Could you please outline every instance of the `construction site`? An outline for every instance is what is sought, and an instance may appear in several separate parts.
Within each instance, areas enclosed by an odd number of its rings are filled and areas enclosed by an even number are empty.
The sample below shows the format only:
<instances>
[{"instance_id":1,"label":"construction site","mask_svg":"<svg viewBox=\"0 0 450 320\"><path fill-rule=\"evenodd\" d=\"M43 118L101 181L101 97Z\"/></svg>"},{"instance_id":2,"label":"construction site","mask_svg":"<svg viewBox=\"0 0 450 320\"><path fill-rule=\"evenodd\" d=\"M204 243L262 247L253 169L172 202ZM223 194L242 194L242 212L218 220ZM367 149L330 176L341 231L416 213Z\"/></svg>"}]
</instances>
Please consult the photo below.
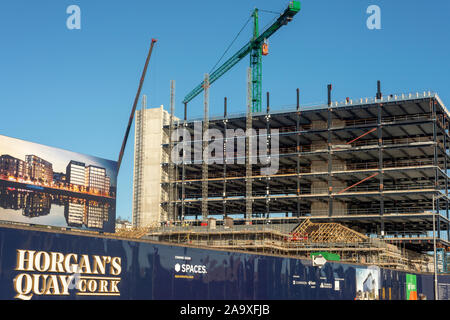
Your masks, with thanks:
<instances>
[{"instance_id":1,"label":"construction site","mask_svg":"<svg viewBox=\"0 0 450 320\"><path fill-rule=\"evenodd\" d=\"M323 90L314 96L312 86L303 82L277 95L280 101L272 101L270 92L262 93L262 58L269 54L269 38L289 24L301 10L300 1L292 1L280 12L255 9L216 64L176 107L175 80L170 80L169 107L147 107L147 95L140 95L156 39L152 38L117 162L1 135L0 184L0 299L81 299L218 300L226 301L343 299L348 300L450 300L450 218L449 213L450 114L437 92L394 93L395 88L382 89L382 80L367 79L371 97L355 98L364 86L350 86L349 92L336 91L335 84L323 84ZM117 180L134 120L134 156L131 223L116 214ZM226 97L213 92L216 99L210 104L211 85L246 57L251 64L246 70L245 94L226 86ZM249 41L224 62L219 64L248 24L254 29ZM274 18L260 31L260 12L270 13ZM312 96L322 102L311 104L304 102Z\"/></svg>"},{"instance_id":2,"label":"construction site","mask_svg":"<svg viewBox=\"0 0 450 320\"><path fill-rule=\"evenodd\" d=\"M339 253L341 260L426 271L433 268L431 260L424 253L433 250L435 239L437 248L447 252L449 227L448 212L448 112L437 95L428 92L384 97L379 90L375 98L332 102L330 97L328 105L301 109L300 103L291 111L270 111L269 103L265 112L249 112L245 115L227 116L225 105L223 117L207 118L201 124L203 129L214 128L225 135L228 129L278 130L279 148L271 157L279 157L277 173L260 175L264 164L251 163L247 147L244 165L236 162L239 137L224 138L224 151L232 144L234 159L228 152L226 161L205 165L206 161L183 161L177 164L169 160L175 143L170 138L177 128L185 128L194 136L194 128L199 121L169 120L175 118L166 113L167 123L160 128L162 140L160 195L160 219L157 226L146 237L157 240L286 255L304 256L317 250ZM197 146L205 146L205 141L191 140L189 149L185 140L183 155L192 160ZM240 136L241 140L256 140L261 137ZM186 150L191 150L192 155L186 156ZM137 129L137 139L143 133ZM431 235L435 228L436 239Z\"/></svg>"},{"instance_id":3,"label":"construction site","mask_svg":"<svg viewBox=\"0 0 450 320\"><path fill-rule=\"evenodd\" d=\"M276 22L260 34L258 30L258 8L253 12L254 32L252 40L222 65L209 75L184 98L184 119L175 117L175 81L171 82L170 111L159 108L147 108L145 98L141 110L136 110L133 198L133 225L143 238L209 247L303 257L319 251L337 254L339 260L409 270L431 272L436 268L446 273L450 237L448 185L449 113L437 93L382 94L380 80L374 97L333 101L331 83L327 87L327 104L304 107L300 102L300 89L292 93L293 107L281 110L271 107L269 91L266 95L266 107L262 108L261 79L261 57L268 54L267 38L289 22L300 10L300 4L294 0ZM225 96L222 116L210 116L209 93L211 85L246 55L250 55L250 66L247 71L247 111L240 114L228 114ZM203 92L203 107L193 106L203 110L203 118L188 119L188 103ZM436 258L426 253L437 251L441 258Z\"/></svg>"}]
</instances>

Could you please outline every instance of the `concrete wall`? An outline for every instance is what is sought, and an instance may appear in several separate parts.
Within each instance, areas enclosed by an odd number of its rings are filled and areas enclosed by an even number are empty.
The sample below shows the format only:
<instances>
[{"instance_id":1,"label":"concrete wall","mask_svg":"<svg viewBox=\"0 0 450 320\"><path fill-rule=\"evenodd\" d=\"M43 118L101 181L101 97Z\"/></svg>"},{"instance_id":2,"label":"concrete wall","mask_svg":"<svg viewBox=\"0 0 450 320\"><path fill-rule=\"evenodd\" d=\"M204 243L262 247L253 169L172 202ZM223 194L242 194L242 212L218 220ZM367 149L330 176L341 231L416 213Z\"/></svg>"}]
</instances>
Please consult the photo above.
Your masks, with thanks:
<instances>
[{"instance_id":1,"label":"concrete wall","mask_svg":"<svg viewBox=\"0 0 450 320\"><path fill-rule=\"evenodd\" d=\"M311 215L316 216L328 216L329 206L328 200L314 200L311 204ZM327 181L313 181L311 185L311 190L312 194L327 194L329 186ZM320 160L313 160L311 163L311 172L328 172L328 161ZM342 215L347 214L347 206L344 202L333 200L333 206L332 215ZM346 162L338 159L333 159L332 164L332 171L339 170L346 170ZM327 149L328 147L326 141L312 141L312 150ZM327 121L312 121L312 129L327 129ZM347 186L340 181L333 179L332 184L333 192L335 192L343 189ZM332 126L335 127L342 125L344 122L338 119L333 119ZM345 145L347 141L332 140L332 146L339 145Z\"/></svg>"},{"instance_id":2,"label":"concrete wall","mask_svg":"<svg viewBox=\"0 0 450 320\"><path fill-rule=\"evenodd\" d=\"M163 154L161 144L168 139L163 132L163 125L169 123L169 115L162 107L139 110L136 113L135 138L135 167L133 181L133 226L138 227L144 227L161 221L161 209L160 204L162 196L161 186L162 178L162 170L161 165Z\"/></svg>"}]
</instances>

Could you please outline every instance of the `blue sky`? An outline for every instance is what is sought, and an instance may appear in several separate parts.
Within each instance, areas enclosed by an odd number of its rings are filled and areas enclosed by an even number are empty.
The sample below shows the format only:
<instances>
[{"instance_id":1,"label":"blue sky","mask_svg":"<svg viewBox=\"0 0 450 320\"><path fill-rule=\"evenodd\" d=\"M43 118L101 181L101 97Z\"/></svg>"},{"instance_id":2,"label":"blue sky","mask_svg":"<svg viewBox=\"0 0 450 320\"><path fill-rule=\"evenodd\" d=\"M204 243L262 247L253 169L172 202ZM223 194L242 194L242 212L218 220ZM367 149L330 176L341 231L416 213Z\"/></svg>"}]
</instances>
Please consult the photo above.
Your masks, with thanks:
<instances>
[{"instance_id":1,"label":"blue sky","mask_svg":"<svg viewBox=\"0 0 450 320\"><path fill-rule=\"evenodd\" d=\"M287 6L288 1L248 0L231 0L227 1L205 0L186 1L122 0L109 1L99 0L44 0L40 1L2 0L0 4L0 105L3 118L0 134L113 160L117 159L151 38L158 38L142 93L148 95L148 107L163 105L168 109L170 80L176 80L176 116L183 117L182 98L203 79L247 20L254 8L280 12ZM326 102L326 84L333 83L333 100L375 96L376 81L381 80L384 94L423 91L436 91L446 105L450 105L449 75L450 71L450 2L446 0L417 1L357 0L303 0L301 11L288 26L283 27L269 39L271 53L263 59L263 95L270 90L272 106L277 107L295 104L295 88L301 88L301 104L320 104ZM228 97L229 112L245 112L246 70L250 61L247 57L212 85L210 93L210 115L222 114L224 96ZM118 180L117 216L131 219L134 129L132 130ZM67 7L74 4L81 8L81 30L70 30L66 27ZM368 30L366 9L371 5L378 5L381 10L381 30ZM189 104L189 117L200 117L202 113L202 95ZM233 53L248 41L252 31L249 24L228 53ZM264 26L274 18L273 14L260 12L260 26Z\"/></svg>"}]
</instances>

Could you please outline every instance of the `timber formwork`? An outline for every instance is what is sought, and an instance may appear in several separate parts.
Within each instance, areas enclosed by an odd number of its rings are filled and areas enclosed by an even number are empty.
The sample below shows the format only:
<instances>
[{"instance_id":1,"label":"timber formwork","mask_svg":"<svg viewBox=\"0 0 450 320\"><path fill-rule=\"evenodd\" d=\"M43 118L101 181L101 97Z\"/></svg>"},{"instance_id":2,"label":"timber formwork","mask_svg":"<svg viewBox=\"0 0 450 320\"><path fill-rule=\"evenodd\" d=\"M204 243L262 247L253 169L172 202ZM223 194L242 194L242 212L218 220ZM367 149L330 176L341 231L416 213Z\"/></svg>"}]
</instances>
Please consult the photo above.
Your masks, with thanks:
<instances>
[{"instance_id":1,"label":"timber formwork","mask_svg":"<svg viewBox=\"0 0 450 320\"><path fill-rule=\"evenodd\" d=\"M176 174L170 173L169 182L162 182L162 190L174 189L174 199L160 203L163 208L170 208L169 220L182 220L188 217L201 217L207 205L209 216L231 216L237 219L265 218L275 220L284 217L300 222L307 218L315 222L336 222L367 235L374 235L387 241L418 251L426 251L433 247L430 234L435 224L438 247L449 248L449 226L448 168L449 158L449 113L437 94L428 92L364 99L329 102L326 106L301 107L297 90L297 105L290 110L270 111L269 103L266 112L252 113L251 122L256 134L252 137L261 149L260 139L271 135L266 144L273 147L273 137L278 137L278 152L270 155L279 159L278 168L274 174L263 174L261 169L268 166L256 158L249 168L249 159L240 162L238 146L243 137L226 136L228 130L245 130L248 125L248 115L227 115L226 108L223 117L208 118L208 128L222 132L223 158L209 164L206 172L203 160L195 158L194 151L205 146L203 135L194 134L194 127L202 128L201 120L180 121L162 129L169 133L178 128L186 128L193 138L183 145L190 144L190 155L180 164L175 165ZM163 170L171 171L170 163L161 163ZM171 145L162 145L164 152L171 150Z\"/></svg>"}]
</instances>

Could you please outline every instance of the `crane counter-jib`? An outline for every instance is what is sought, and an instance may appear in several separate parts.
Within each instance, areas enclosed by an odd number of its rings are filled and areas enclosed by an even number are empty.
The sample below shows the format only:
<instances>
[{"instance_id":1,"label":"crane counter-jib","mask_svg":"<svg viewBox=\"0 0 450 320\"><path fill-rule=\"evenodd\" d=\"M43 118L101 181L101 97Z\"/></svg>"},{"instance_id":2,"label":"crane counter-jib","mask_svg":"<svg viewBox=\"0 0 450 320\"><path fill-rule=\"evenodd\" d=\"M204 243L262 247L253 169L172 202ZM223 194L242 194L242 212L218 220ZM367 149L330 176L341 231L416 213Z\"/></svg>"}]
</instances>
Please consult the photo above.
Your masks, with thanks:
<instances>
[{"instance_id":1,"label":"crane counter-jib","mask_svg":"<svg viewBox=\"0 0 450 320\"><path fill-rule=\"evenodd\" d=\"M255 48L260 48L263 43L267 39L283 26L290 22L295 15L300 11L300 1L292 1L284 12L279 16L275 22L266 29L255 39L253 39L245 45L237 52L210 75L210 85L218 79L251 52ZM183 103L188 103L204 90L204 84L203 81L184 97Z\"/></svg>"}]
</instances>

